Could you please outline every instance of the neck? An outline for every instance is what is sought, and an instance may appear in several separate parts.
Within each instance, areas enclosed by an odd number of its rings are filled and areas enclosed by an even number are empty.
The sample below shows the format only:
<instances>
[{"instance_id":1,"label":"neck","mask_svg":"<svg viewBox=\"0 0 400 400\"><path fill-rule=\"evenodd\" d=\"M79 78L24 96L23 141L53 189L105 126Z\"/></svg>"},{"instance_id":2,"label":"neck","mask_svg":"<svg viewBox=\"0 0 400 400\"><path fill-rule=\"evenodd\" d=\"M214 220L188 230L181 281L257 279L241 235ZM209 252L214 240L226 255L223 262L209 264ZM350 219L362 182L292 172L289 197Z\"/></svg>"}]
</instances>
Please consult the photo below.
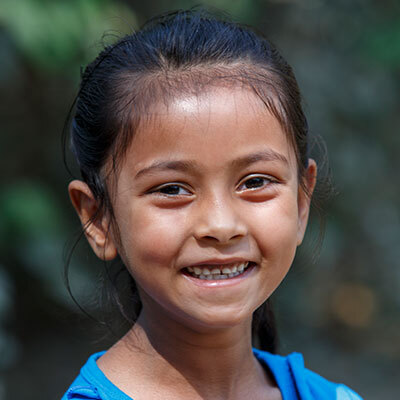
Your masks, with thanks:
<instances>
[{"instance_id":1,"label":"neck","mask_svg":"<svg viewBox=\"0 0 400 400\"><path fill-rule=\"evenodd\" d=\"M142 363L147 361L152 379L167 387L189 387L198 394L200 398L224 399L242 398L247 395L249 388L266 384L266 376L264 371L252 354L251 337L251 320L246 321L239 325L223 329L216 329L205 332L189 328L172 319L168 319L163 315L148 314L144 311L135 325L123 340L124 344L136 354L141 353L143 358Z\"/></svg>"}]
</instances>

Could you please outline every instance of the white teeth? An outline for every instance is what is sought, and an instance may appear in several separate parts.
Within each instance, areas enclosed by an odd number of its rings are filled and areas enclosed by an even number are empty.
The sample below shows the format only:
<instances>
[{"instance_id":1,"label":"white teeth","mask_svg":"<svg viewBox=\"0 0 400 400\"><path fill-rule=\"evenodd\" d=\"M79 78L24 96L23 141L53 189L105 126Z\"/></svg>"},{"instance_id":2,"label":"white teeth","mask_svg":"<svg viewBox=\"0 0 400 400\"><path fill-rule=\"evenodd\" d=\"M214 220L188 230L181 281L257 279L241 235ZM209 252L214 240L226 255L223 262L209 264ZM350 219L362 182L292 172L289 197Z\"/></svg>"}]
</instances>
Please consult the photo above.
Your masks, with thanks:
<instances>
[{"instance_id":1,"label":"white teeth","mask_svg":"<svg viewBox=\"0 0 400 400\"><path fill-rule=\"evenodd\" d=\"M216 280L232 278L241 274L248 266L250 262L243 262L239 263L234 263L231 267L221 266L221 268L215 267L211 268L203 267L204 268L198 267L187 267L187 271L192 275L200 279L209 280Z\"/></svg>"}]
</instances>

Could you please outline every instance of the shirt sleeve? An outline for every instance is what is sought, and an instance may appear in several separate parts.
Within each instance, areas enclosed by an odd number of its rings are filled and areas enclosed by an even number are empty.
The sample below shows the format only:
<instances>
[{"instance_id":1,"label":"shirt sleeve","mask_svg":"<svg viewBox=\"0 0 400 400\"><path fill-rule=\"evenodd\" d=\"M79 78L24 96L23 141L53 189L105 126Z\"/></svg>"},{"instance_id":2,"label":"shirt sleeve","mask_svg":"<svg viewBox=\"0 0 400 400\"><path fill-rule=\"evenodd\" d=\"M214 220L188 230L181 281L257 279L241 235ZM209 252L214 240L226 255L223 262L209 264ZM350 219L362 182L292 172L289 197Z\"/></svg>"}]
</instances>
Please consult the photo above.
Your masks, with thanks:
<instances>
[{"instance_id":1,"label":"shirt sleeve","mask_svg":"<svg viewBox=\"0 0 400 400\"><path fill-rule=\"evenodd\" d=\"M307 385L309 389L311 394L311 398L316 400L319 399L346 400L364 400L352 390L343 384L339 384L335 383L329 381L317 374L309 370L305 369L305 374Z\"/></svg>"},{"instance_id":2,"label":"shirt sleeve","mask_svg":"<svg viewBox=\"0 0 400 400\"><path fill-rule=\"evenodd\" d=\"M64 395L61 400L101 400L101 398L96 388L89 386L71 386L67 392Z\"/></svg>"},{"instance_id":3,"label":"shirt sleeve","mask_svg":"<svg viewBox=\"0 0 400 400\"><path fill-rule=\"evenodd\" d=\"M336 390L336 400L362 400L362 398L348 387L344 385L339 385Z\"/></svg>"}]
</instances>

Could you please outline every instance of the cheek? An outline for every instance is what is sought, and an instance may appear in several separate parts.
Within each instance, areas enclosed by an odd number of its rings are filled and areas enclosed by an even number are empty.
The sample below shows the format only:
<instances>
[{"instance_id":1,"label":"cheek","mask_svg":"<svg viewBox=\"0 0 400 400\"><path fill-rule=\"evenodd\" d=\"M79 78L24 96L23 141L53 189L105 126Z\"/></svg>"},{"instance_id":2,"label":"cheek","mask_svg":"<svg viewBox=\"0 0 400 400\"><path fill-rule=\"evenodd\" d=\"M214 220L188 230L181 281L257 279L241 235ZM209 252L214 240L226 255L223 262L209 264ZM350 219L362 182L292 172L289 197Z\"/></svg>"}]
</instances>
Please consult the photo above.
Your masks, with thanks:
<instances>
[{"instance_id":1,"label":"cheek","mask_svg":"<svg viewBox=\"0 0 400 400\"><path fill-rule=\"evenodd\" d=\"M270 202L265 208L256 211L254 217L255 225L253 225L255 232L253 236L257 242L257 245L262 254L263 261L266 267L266 271L271 281L276 282L281 280L289 269L293 261L297 246L298 218L298 214L297 201L290 196L286 201L282 201Z\"/></svg>"},{"instance_id":2,"label":"cheek","mask_svg":"<svg viewBox=\"0 0 400 400\"><path fill-rule=\"evenodd\" d=\"M170 265L174 260L184 239L185 226L184 225L184 219L177 217L176 212L175 213L170 210L161 210L161 212L151 208L135 207L135 211L132 211L124 221L123 225L124 229L120 232L126 260L129 265Z\"/></svg>"},{"instance_id":3,"label":"cheek","mask_svg":"<svg viewBox=\"0 0 400 400\"><path fill-rule=\"evenodd\" d=\"M296 199L291 196L286 196L288 199L276 199L259 207L252 210L252 215L253 225L257 231L259 237L263 237L263 243L268 246L276 246L277 251L284 244L296 243L298 226L298 209Z\"/></svg>"}]
</instances>

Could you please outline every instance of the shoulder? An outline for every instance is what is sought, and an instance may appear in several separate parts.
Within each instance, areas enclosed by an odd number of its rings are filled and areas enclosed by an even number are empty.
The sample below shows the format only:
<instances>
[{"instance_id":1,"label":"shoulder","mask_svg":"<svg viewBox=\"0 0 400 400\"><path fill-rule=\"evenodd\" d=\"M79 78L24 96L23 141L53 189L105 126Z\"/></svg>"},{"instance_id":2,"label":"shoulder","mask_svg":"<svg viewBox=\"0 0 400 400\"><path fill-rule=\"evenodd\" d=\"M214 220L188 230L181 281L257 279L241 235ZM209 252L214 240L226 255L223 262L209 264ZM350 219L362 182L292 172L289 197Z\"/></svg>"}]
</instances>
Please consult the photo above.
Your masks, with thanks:
<instances>
[{"instance_id":1,"label":"shoulder","mask_svg":"<svg viewBox=\"0 0 400 400\"><path fill-rule=\"evenodd\" d=\"M63 396L61 400L102 400L96 388L89 384L85 384L81 385L77 382L74 382Z\"/></svg>"},{"instance_id":2,"label":"shoulder","mask_svg":"<svg viewBox=\"0 0 400 400\"><path fill-rule=\"evenodd\" d=\"M111 383L101 371L98 367L96 361L106 352L102 352L96 353L89 357L87 361L81 369L80 373L63 396L61 400L120 400L124 400L128 397L124 397L122 393L115 387Z\"/></svg>"},{"instance_id":3,"label":"shoulder","mask_svg":"<svg viewBox=\"0 0 400 400\"><path fill-rule=\"evenodd\" d=\"M320 399L339 400L362 400L360 396L343 384L334 383L326 379L305 367L302 355L298 353L293 353L287 356L276 355L254 349L254 354L259 360L267 365L274 376L278 385L283 393L287 393L287 398L291 399L312 400Z\"/></svg>"},{"instance_id":4,"label":"shoulder","mask_svg":"<svg viewBox=\"0 0 400 400\"><path fill-rule=\"evenodd\" d=\"M100 400L101 398L95 386L91 382L87 380L80 373L71 385L67 391L63 396L61 400L74 400L83 399L87 400L91 399L96 400Z\"/></svg>"},{"instance_id":5,"label":"shoulder","mask_svg":"<svg viewBox=\"0 0 400 400\"><path fill-rule=\"evenodd\" d=\"M362 400L360 396L352 390L345 385L340 383L334 383L329 381L317 374L305 368L304 369L304 381L308 386L313 397L314 398L321 398L325 391L329 386L334 393L333 399L338 400Z\"/></svg>"}]
</instances>

